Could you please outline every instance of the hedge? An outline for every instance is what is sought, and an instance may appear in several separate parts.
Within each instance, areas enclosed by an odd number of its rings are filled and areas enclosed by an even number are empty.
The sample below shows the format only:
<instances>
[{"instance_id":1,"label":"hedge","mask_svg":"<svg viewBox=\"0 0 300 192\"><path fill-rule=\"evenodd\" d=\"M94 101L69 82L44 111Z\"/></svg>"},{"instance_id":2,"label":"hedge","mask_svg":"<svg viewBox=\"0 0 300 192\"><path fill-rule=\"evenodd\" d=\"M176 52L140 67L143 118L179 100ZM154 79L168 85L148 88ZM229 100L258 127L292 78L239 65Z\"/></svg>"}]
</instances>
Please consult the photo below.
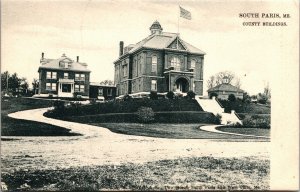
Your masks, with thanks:
<instances>
[{"instance_id":1,"label":"hedge","mask_svg":"<svg viewBox=\"0 0 300 192\"><path fill-rule=\"evenodd\" d=\"M137 111L141 107L147 107L152 108L153 112L166 111L204 111L199 105L195 99L188 99L182 98L180 99L161 99L157 100L145 99L133 99L125 101L116 101L104 103L100 103L87 105L74 104L70 106L66 107L62 110L54 110L52 114L57 117L62 116L70 116L93 115L97 114L116 113L133 113ZM60 109L58 106L56 109Z\"/></svg>"},{"instance_id":2,"label":"hedge","mask_svg":"<svg viewBox=\"0 0 300 192\"><path fill-rule=\"evenodd\" d=\"M154 120L151 122L156 123L206 123L215 124L217 121L216 117L211 113L205 112L191 112L193 111L180 112L176 111L178 112L155 112ZM85 123L120 123L136 123L140 122L137 113L111 113L109 114L86 115L84 116L73 116L65 117L64 120L72 121L76 122Z\"/></svg>"}]
</instances>

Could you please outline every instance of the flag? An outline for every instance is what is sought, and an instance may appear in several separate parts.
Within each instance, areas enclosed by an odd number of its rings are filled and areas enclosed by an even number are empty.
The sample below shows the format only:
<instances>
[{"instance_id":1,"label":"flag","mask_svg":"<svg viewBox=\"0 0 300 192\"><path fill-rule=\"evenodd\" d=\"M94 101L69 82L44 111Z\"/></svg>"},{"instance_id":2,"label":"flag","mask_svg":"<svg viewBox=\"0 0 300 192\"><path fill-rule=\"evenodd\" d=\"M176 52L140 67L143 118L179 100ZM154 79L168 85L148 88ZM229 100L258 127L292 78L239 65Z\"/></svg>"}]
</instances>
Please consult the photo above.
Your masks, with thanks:
<instances>
[{"instance_id":1,"label":"flag","mask_svg":"<svg viewBox=\"0 0 300 192\"><path fill-rule=\"evenodd\" d=\"M191 20L191 13L185 9L180 6L179 5L180 11L180 17L182 17L186 19Z\"/></svg>"}]
</instances>

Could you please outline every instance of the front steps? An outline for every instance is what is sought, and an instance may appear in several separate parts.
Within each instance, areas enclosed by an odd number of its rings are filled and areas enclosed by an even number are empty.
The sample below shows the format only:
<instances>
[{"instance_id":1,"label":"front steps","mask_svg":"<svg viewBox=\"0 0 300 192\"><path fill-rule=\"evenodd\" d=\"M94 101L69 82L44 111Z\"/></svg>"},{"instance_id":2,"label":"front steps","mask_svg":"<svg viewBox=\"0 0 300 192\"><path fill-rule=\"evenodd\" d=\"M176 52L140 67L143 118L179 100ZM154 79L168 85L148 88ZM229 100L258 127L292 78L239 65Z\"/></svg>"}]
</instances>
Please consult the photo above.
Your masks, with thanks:
<instances>
[{"instance_id":1,"label":"front steps","mask_svg":"<svg viewBox=\"0 0 300 192\"><path fill-rule=\"evenodd\" d=\"M216 117L217 114L221 115L221 124L225 125L230 124L235 124L237 123L242 124L241 120L240 120L233 109L231 112L232 113L225 113L224 110L214 96L212 99L200 99L199 96L196 96L195 98L198 103L202 108L204 111L213 113Z\"/></svg>"}]
</instances>

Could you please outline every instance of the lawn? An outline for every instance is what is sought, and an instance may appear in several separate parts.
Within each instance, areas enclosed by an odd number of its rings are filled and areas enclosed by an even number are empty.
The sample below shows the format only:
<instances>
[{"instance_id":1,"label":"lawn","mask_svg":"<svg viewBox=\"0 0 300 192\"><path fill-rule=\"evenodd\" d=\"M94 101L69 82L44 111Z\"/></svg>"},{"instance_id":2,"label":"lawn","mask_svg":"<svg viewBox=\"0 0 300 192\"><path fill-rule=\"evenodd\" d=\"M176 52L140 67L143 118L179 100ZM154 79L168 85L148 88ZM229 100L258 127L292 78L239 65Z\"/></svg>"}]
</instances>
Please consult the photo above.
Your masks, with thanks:
<instances>
[{"instance_id":1,"label":"lawn","mask_svg":"<svg viewBox=\"0 0 300 192\"><path fill-rule=\"evenodd\" d=\"M206 124L164 124L158 123L150 124L128 123L91 123L89 124L107 128L113 132L131 135L135 135L153 137L167 138L180 139L249 139L249 137L230 135L216 133L200 130L199 127Z\"/></svg>"},{"instance_id":2,"label":"lawn","mask_svg":"<svg viewBox=\"0 0 300 192\"><path fill-rule=\"evenodd\" d=\"M27 190L66 191L88 191L111 190L205 190L265 190L269 189L269 177L270 164L269 160L264 160L252 158L242 158L238 159L234 158L195 157L194 157L188 158L181 158L170 160L162 160L140 164L129 163L121 165L109 165L50 170L20 170L16 171L12 174L6 173L2 173L2 178L8 187L8 190L14 191L18 190L22 191Z\"/></svg>"},{"instance_id":3,"label":"lawn","mask_svg":"<svg viewBox=\"0 0 300 192\"><path fill-rule=\"evenodd\" d=\"M250 135L263 136L270 137L270 129L253 128L235 128L237 127L232 128L226 127L218 127L217 130L218 130L226 132L236 133L241 134Z\"/></svg>"},{"instance_id":4,"label":"lawn","mask_svg":"<svg viewBox=\"0 0 300 192\"><path fill-rule=\"evenodd\" d=\"M56 126L51 125L37 122L22 120L14 119L7 116L10 112L11 113L24 110L40 108L53 106L53 101L39 99L25 98L10 98L6 99L2 99L1 104L1 135L4 136L74 136L79 134L69 133L70 130Z\"/></svg>"}]
</instances>

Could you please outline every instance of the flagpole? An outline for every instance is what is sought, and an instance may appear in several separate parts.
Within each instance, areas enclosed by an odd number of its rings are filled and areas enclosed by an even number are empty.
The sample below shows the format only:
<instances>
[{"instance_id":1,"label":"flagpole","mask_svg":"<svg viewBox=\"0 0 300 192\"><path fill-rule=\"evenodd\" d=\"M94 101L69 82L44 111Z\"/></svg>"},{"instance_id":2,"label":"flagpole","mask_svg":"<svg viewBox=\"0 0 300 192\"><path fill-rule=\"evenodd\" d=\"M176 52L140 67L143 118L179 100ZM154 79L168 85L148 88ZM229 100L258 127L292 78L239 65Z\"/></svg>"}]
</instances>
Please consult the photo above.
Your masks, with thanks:
<instances>
[{"instance_id":1,"label":"flagpole","mask_svg":"<svg viewBox=\"0 0 300 192\"><path fill-rule=\"evenodd\" d=\"M179 31L179 24L180 10L180 6L178 5L179 10L178 15L178 24L177 37L177 50L179 46L178 45Z\"/></svg>"}]
</instances>

